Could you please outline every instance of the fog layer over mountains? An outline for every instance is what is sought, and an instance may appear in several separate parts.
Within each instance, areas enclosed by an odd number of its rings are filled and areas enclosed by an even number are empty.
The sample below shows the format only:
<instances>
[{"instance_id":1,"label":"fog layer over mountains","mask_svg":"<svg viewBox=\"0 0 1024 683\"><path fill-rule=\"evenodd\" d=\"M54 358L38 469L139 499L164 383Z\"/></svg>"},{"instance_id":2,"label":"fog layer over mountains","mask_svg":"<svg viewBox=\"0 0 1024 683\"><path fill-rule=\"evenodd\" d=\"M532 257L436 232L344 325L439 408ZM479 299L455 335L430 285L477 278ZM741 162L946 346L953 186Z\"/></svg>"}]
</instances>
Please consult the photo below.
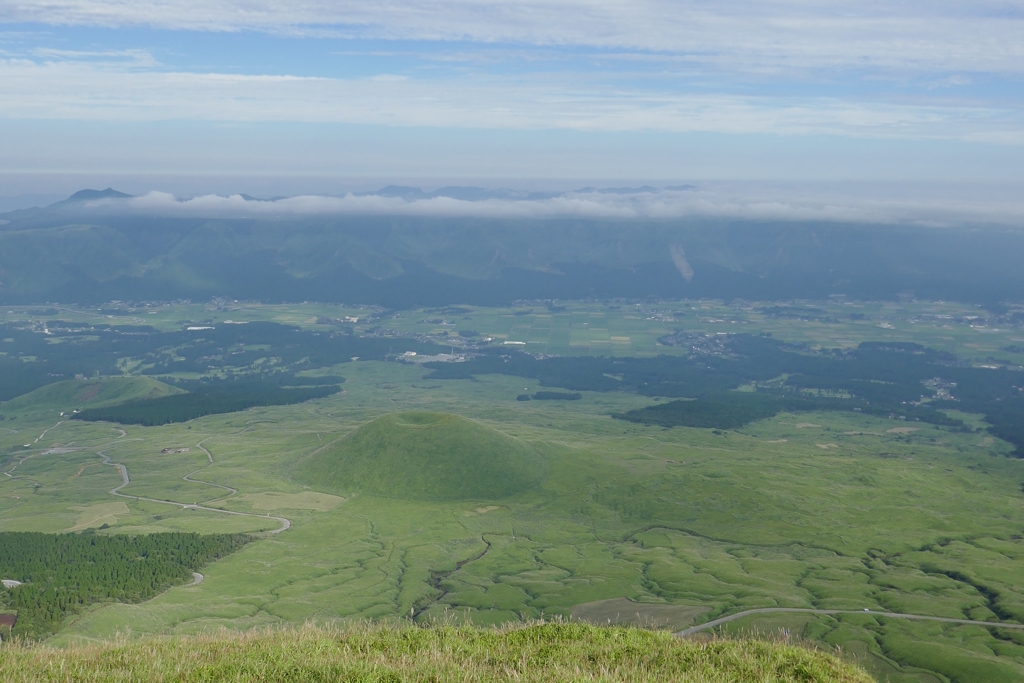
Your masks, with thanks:
<instances>
[{"instance_id":1,"label":"fog layer over mountains","mask_svg":"<svg viewBox=\"0 0 1024 683\"><path fill-rule=\"evenodd\" d=\"M1024 226L1024 202L1018 186L842 183L824 184L706 183L604 187L585 186L566 190L517 189L451 185L429 190L407 185L389 185L373 191L356 191L339 194L305 194L285 196L253 196L246 194L200 194L184 197L154 190L134 196L114 190L85 190L46 208L50 211L69 210L93 215L120 214L232 218L282 216L379 215L498 218L553 218L576 217L624 219L638 218L721 217L758 220L808 220L865 223L905 223L942 226L991 225Z\"/></svg>"},{"instance_id":2,"label":"fog layer over mountains","mask_svg":"<svg viewBox=\"0 0 1024 683\"><path fill-rule=\"evenodd\" d=\"M257 197L208 195L182 199L158 191L136 196L114 190L85 190L50 206L0 214L0 303L17 303L230 298L275 301L317 300L397 307L467 303L496 305L522 299L702 297L755 300L844 296L873 299L906 296L992 304L1024 296L1024 279L1018 256L1024 252L1024 232L1013 227L1014 202L978 201L974 207L951 195L945 210L940 202L817 196L783 201L767 190L739 197L715 188L678 185L596 188L543 192L453 186L430 190L402 185L340 196Z\"/></svg>"}]
</instances>

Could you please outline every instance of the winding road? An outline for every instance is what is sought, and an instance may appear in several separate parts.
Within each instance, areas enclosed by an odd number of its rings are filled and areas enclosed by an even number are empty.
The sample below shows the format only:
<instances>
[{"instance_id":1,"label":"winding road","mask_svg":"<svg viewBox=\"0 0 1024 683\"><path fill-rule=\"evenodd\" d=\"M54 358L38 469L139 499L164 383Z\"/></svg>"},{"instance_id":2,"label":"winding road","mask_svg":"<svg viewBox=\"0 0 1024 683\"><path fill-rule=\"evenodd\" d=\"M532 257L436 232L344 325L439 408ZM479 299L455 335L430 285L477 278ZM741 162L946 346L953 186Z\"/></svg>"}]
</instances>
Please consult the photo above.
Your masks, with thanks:
<instances>
[{"instance_id":1,"label":"winding road","mask_svg":"<svg viewBox=\"0 0 1024 683\"><path fill-rule=\"evenodd\" d=\"M870 615L902 619L936 621L946 623L1017 629L1024 629L1024 624L972 620L940 617L868 610L838 610L803 608L758 608L744 611L691 627L675 633L679 637L689 636L753 614L784 613L804 613L820 615L853 614Z\"/></svg>"},{"instance_id":2,"label":"winding road","mask_svg":"<svg viewBox=\"0 0 1024 683\"><path fill-rule=\"evenodd\" d=\"M270 530L264 533L271 534L278 534L290 528L291 522L287 518L275 516L240 512L211 507L168 500L164 500L121 493L120 490L129 484L130 480L127 468L123 464L111 462L111 458L103 451L96 452L103 460L103 464L117 468L122 478L122 483L108 492L113 495L125 498L156 503L174 505L186 509L202 510L230 515L252 517L263 519L272 519L278 521L281 525L278 529ZM213 464L212 456L203 446L198 447L207 454L209 461ZM214 484L208 484L230 490L237 494L237 490L225 486ZM196 480L186 479L198 483L208 483Z\"/></svg>"},{"instance_id":3,"label":"winding road","mask_svg":"<svg viewBox=\"0 0 1024 683\"><path fill-rule=\"evenodd\" d=\"M880 611L867 609L854 610L769 607L746 610L684 629L675 633L676 637L687 637L755 614L800 613L818 615L858 614L900 619L930 621L953 624L1014 629L1024 629L1024 624L974 620ZM264 532L272 536L290 529L291 521L284 517L240 512L196 504L124 494L120 490L132 483L125 465L111 461L111 457L102 450L95 453L102 458L103 464L115 467L121 475L122 483L108 491L111 495L131 499L177 506L183 509L193 509L231 515L275 520L281 524L280 528ZM196 443L196 448L203 451L209 461L207 465L183 476L185 481L219 488L229 492L225 497L238 494L238 490L232 487L191 478L193 475L214 464L212 453L202 445L209 437ZM12 467L2 473L9 477L15 477L11 473L20 464L30 458L55 452L71 452L86 449L80 448L52 449L23 457ZM205 577L196 571L192 586L201 583ZM63 423L59 422L38 436L33 443L37 443L47 432ZM490 549L490 543L481 537L486 546L480 557ZM457 564L457 569L470 560ZM127 435L121 430L120 439Z\"/></svg>"},{"instance_id":4,"label":"winding road","mask_svg":"<svg viewBox=\"0 0 1024 683\"><path fill-rule=\"evenodd\" d=\"M268 534L278 534L290 528L292 522L284 517L240 512L202 505L130 495L121 493L121 489L127 486L131 481L126 466L120 463L112 462L110 457L101 449L95 453L102 458L103 464L115 467L121 475L122 483L109 491L110 495L131 499L178 506L184 509L202 510L224 514L274 520L280 523L280 528L264 532ZM193 475L214 464L212 453L201 444L208 439L203 439L195 446L203 451L209 461L207 465L184 475L183 480L190 482L209 486L228 491L227 495L205 502L211 502L237 494L238 490L232 487L191 478ZM2 473L11 478L23 478L36 481L27 477L22 477L12 474L17 467L28 459L53 453L67 453L91 449L80 447L71 447L67 448L54 448L26 455L20 458L10 467ZM65 421L61 421L42 432L32 443L38 443L51 430L61 425ZM128 434L124 429L118 429L119 433L118 440L123 438ZM203 579L198 578L196 584ZM108 444L105 448L114 444Z\"/></svg>"},{"instance_id":5,"label":"winding road","mask_svg":"<svg viewBox=\"0 0 1024 683\"><path fill-rule=\"evenodd\" d=\"M214 463L212 454L209 450L202 446L203 442L212 437L207 437L196 444L196 448L202 450L206 455L208 459L208 465L193 471L183 476L182 479L189 482L201 484L222 489L229 491L228 496L223 496L216 498L204 502L211 502L222 499L229 496L236 495L238 490L228 486L191 478L193 474L201 471L213 465Z\"/></svg>"}]
</instances>

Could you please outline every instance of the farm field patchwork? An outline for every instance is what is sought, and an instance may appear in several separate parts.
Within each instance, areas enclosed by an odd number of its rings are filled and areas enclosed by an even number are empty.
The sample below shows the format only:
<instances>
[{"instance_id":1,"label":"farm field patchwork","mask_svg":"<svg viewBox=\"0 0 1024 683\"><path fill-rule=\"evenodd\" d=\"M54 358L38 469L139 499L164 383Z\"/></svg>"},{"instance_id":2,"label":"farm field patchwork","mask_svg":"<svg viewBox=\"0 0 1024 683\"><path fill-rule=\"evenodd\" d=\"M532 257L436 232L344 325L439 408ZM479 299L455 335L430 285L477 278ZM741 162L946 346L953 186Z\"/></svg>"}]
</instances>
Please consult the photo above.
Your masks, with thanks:
<instances>
[{"instance_id":1,"label":"farm field patchwork","mask_svg":"<svg viewBox=\"0 0 1024 683\"><path fill-rule=\"evenodd\" d=\"M373 306L349 306L325 304L270 304L219 300L215 302L107 306L94 309L81 307L9 306L0 316L0 322L36 325L41 330L48 320L57 319L75 324L143 325L166 331L194 327L264 321L318 330L346 328L360 334L415 335L458 343L460 332L477 332L468 341L491 337L491 343L520 342L529 353L629 356L680 352L658 340L677 329L706 333L769 332L779 339L816 346L850 348L863 341L910 341L984 363L995 359L1019 365L1024 364L1024 330L1012 322L1021 310L1012 307L1002 316L979 307L952 302L913 301L901 302L866 302L837 299L828 301L772 302L743 301L728 303L716 300L605 303L570 301L525 302L510 308L460 306L392 311Z\"/></svg>"}]
</instances>

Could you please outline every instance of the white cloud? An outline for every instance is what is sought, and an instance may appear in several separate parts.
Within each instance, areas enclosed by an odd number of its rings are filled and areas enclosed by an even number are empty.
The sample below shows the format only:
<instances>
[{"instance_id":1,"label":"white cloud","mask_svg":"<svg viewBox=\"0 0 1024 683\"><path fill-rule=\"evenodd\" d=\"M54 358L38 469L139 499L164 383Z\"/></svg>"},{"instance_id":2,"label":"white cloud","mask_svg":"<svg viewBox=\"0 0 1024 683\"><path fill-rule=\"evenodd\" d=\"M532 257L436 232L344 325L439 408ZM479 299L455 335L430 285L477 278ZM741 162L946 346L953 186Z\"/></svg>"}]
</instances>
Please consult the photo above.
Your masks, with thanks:
<instances>
[{"instance_id":1,"label":"white cloud","mask_svg":"<svg viewBox=\"0 0 1024 683\"><path fill-rule=\"evenodd\" d=\"M1024 110L1018 82L1024 73L1024 0L907 0L896 3L879 0L479 0L303 0L289 3L265 0L0 0L0 23L18 24L0 38L0 121L42 122L35 130L71 128L52 121L94 122L97 127L131 122L256 122L360 125L481 131L568 131L814 135L863 138L970 142L1000 162L984 172L999 178L1024 140ZM106 49L102 32L55 29L77 26L135 27L216 32L250 31L288 35L384 39L370 43L341 41L306 44L284 60L268 59L261 47L289 50L298 44L267 37L246 37L237 55L216 39L165 32L143 49ZM188 147L186 127L167 123L163 149L140 163L153 164ZM39 167L37 148L45 148L47 134L17 144L26 151L24 164L6 149L8 169ZM842 166L807 136L785 152ZM221 147L217 139L202 150L205 162L178 160L176 169L206 168ZM248 164L273 145L255 139L232 163ZM154 37L151 32L123 32L115 41L118 48ZM711 177L760 177L745 161L734 169ZM305 167L316 154L278 155L291 168ZM577 152L579 169L616 146ZM374 150L345 168L363 169L378 162L382 152ZM387 169L404 168L406 149L395 146ZM115 139L113 144L126 159L139 147ZM957 173L965 164L951 152L943 163ZM508 175L497 158L488 160L496 175ZM459 162L468 169L481 167L469 154ZM90 142L86 139L67 146L68 155ZM540 162L524 174L550 173ZM50 170L68 165L59 159L45 167ZM431 145L434 132L418 132ZM754 160L764 168L775 160Z\"/></svg>"},{"instance_id":2,"label":"white cloud","mask_svg":"<svg viewBox=\"0 0 1024 683\"><path fill-rule=\"evenodd\" d=\"M240 196L204 195L182 201L167 193L155 192L127 200L103 200L87 203L84 208L101 212L212 217L280 217L340 215L373 215L513 218L527 219L569 217L630 220L637 219L666 219L705 216L755 220L817 221L890 224L905 223L932 225L996 224L1019 225L1024 218L1024 201L1019 187L1010 187L982 196L964 188L900 188L897 198L872 187L775 186L719 183L693 190L664 190L626 194L591 192L570 192L549 199L529 200L488 199L474 202L442 197L411 201L377 195L299 196L271 202L245 200Z\"/></svg>"},{"instance_id":3,"label":"white cloud","mask_svg":"<svg viewBox=\"0 0 1024 683\"><path fill-rule=\"evenodd\" d=\"M88 51L84 50L70 50L50 48L36 48L31 51L32 56L37 57L44 61L51 61L61 62L70 60L77 61L84 61L93 60L106 63L126 63L136 67L153 67L159 65L150 52L141 49Z\"/></svg>"},{"instance_id":4,"label":"white cloud","mask_svg":"<svg viewBox=\"0 0 1024 683\"><path fill-rule=\"evenodd\" d=\"M968 3L945 0L912 0L896 3L873 0L705 1L652 0L388 0L358 3L353 0L305 0L296 4L274 0L164 0L160 2L136 2L132 0L5 0L0 6L0 21L57 25L142 26L209 31L249 30L394 39L527 43L537 45L634 49L689 55L741 69L788 68L878 68L901 71L930 70L953 72L1021 73L1024 69L1024 5L1018 0L974 0Z\"/></svg>"},{"instance_id":5,"label":"white cloud","mask_svg":"<svg viewBox=\"0 0 1024 683\"><path fill-rule=\"evenodd\" d=\"M569 86L560 80L528 76L448 76L429 80L389 75L351 79L144 70L119 58L135 54L115 53L113 61L103 61L101 52L96 59L36 61L28 59L0 59L0 82L5 90L0 102L0 118L141 121L185 120L306 122L491 129L565 129L587 131L636 131L854 135L859 136L1014 140L1022 128L1019 110L945 101L940 105L870 102L823 97L759 96L608 88L599 81L580 78Z\"/></svg>"}]
</instances>

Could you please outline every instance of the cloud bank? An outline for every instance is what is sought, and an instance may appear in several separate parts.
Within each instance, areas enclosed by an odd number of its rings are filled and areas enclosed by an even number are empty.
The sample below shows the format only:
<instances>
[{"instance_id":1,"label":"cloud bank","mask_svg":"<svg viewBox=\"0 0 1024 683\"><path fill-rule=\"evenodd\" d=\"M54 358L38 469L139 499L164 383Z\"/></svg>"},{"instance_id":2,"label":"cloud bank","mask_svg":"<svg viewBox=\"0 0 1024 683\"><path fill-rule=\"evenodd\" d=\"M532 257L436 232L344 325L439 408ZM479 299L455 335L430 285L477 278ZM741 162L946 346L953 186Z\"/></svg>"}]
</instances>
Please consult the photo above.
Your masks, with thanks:
<instances>
[{"instance_id":1,"label":"cloud bank","mask_svg":"<svg viewBox=\"0 0 1024 683\"><path fill-rule=\"evenodd\" d=\"M220 218L290 218L359 215L374 215L503 219L535 219L578 218L615 220L676 219L705 217L744 220L837 222L847 223L931 225L935 226L1004 225L1024 228L1024 205L1019 188L1009 187L981 196L948 188L919 188L918 192L902 190L894 195L869 187L856 188L799 186L781 187L725 183L703 187L655 188L621 188L610 191L588 188L531 199L517 199L495 196L510 193L479 191L485 198L470 200L446 195L411 199L374 193L337 196L305 195L272 200L255 200L238 195L224 196L210 194L184 199L157 190L131 199L108 199L84 202L79 206L87 212Z\"/></svg>"}]
</instances>

